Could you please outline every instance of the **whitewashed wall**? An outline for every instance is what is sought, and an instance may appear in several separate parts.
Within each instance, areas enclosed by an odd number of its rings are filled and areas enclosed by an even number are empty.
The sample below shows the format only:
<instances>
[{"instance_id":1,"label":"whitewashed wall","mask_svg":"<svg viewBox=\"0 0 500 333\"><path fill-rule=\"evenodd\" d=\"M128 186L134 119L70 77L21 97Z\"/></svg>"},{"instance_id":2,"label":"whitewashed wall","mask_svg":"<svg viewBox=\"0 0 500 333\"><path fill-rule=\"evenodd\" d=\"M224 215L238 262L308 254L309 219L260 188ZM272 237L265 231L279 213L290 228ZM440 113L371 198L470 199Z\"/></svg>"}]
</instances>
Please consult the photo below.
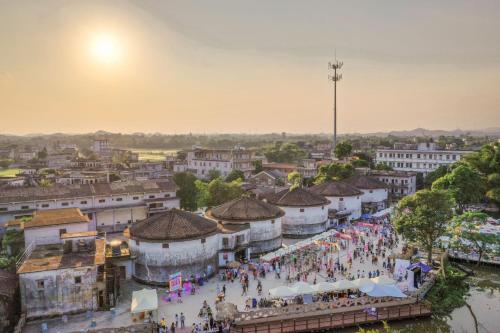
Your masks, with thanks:
<instances>
[{"instance_id":1,"label":"whitewashed wall","mask_svg":"<svg viewBox=\"0 0 500 333\"><path fill-rule=\"evenodd\" d=\"M326 205L324 206L302 207L293 207L281 206L279 207L285 211L285 214L282 218L282 232L284 236L295 237L305 237L309 235L316 234L326 231L326 222L328 218L328 209ZM302 213L300 210L301 208L305 210Z\"/></svg>"}]
</instances>

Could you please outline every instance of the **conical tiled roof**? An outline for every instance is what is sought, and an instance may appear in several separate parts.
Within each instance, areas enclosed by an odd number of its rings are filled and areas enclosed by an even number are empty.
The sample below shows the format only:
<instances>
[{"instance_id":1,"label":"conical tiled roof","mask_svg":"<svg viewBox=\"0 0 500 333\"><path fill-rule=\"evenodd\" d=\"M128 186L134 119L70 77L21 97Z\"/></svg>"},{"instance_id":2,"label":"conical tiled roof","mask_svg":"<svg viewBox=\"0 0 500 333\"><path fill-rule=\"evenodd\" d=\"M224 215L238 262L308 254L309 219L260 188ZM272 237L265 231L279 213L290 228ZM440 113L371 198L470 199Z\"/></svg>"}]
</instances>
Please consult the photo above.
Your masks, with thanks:
<instances>
[{"instance_id":1,"label":"conical tiled roof","mask_svg":"<svg viewBox=\"0 0 500 333\"><path fill-rule=\"evenodd\" d=\"M362 175L355 175L343 180L346 182L355 187L359 189L384 189L388 187L386 184L373 177Z\"/></svg>"},{"instance_id":2,"label":"conical tiled roof","mask_svg":"<svg viewBox=\"0 0 500 333\"><path fill-rule=\"evenodd\" d=\"M133 224L130 228L130 238L137 239L157 241L174 241L201 238L217 232L217 223L213 221L189 212L176 209L172 209L164 213L158 214Z\"/></svg>"},{"instance_id":3,"label":"conical tiled roof","mask_svg":"<svg viewBox=\"0 0 500 333\"><path fill-rule=\"evenodd\" d=\"M363 194L363 192L351 185L345 182L341 181L330 181L311 187L309 190L314 193L320 195L333 197L337 197L356 196Z\"/></svg>"},{"instance_id":4,"label":"conical tiled roof","mask_svg":"<svg viewBox=\"0 0 500 333\"><path fill-rule=\"evenodd\" d=\"M326 198L320 195L315 194L303 188L296 188L291 190L287 189L279 192L268 197L268 202L274 204L278 206L295 206L299 207L314 206L326 205L330 203Z\"/></svg>"},{"instance_id":5,"label":"conical tiled roof","mask_svg":"<svg viewBox=\"0 0 500 333\"><path fill-rule=\"evenodd\" d=\"M219 219L226 220L251 221L272 219L283 216L284 212L279 208L275 206L257 199L248 197L242 197L230 201L219 206L212 208L206 215Z\"/></svg>"}]
</instances>

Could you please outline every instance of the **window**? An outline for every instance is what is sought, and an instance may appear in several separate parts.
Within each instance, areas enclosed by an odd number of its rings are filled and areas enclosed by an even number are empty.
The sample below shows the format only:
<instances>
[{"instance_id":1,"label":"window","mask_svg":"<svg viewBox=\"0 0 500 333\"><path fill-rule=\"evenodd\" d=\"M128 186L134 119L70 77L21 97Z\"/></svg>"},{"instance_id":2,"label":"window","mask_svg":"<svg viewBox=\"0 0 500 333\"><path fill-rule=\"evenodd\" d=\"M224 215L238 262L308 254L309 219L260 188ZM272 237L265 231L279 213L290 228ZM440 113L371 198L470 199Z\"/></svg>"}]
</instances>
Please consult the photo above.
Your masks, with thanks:
<instances>
[{"instance_id":1,"label":"window","mask_svg":"<svg viewBox=\"0 0 500 333\"><path fill-rule=\"evenodd\" d=\"M29 209L29 206L21 206L22 211L23 210L25 210Z\"/></svg>"},{"instance_id":2,"label":"window","mask_svg":"<svg viewBox=\"0 0 500 333\"><path fill-rule=\"evenodd\" d=\"M84 205L87 204L87 201L83 200L85 201L81 201L80 204Z\"/></svg>"},{"instance_id":3,"label":"window","mask_svg":"<svg viewBox=\"0 0 500 333\"><path fill-rule=\"evenodd\" d=\"M67 230L65 229L59 229L59 235L61 236L63 234L67 233Z\"/></svg>"},{"instance_id":4,"label":"window","mask_svg":"<svg viewBox=\"0 0 500 333\"><path fill-rule=\"evenodd\" d=\"M7 211L7 208L5 207L0 207L0 211L3 212Z\"/></svg>"},{"instance_id":5,"label":"window","mask_svg":"<svg viewBox=\"0 0 500 333\"><path fill-rule=\"evenodd\" d=\"M304 212L304 209L302 208L301 207L300 212Z\"/></svg>"},{"instance_id":6,"label":"window","mask_svg":"<svg viewBox=\"0 0 500 333\"><path fill-rule=\"evenodd\" d=\"M139 198L140 197L137 196L133 197L133 200L139 200Z\"/></svg>"},{"instance_id":7,"label":"window","mask_svg":"<svg viewBox=\"0 0 500 333\"><path fill-rule=\"evenodd\" d=\"M133 221L129 219L127 222L129 224L133 223L131 222Z\"/></svg>"},{"instance_id":8,"label":"window","mask_svg":"<svg viewBox=\"0 0 500 333\"><path fill-rule=\"evenodd\" d=\"M61 206L67 206L70 204L67 202L63 202L62 201Z\"/></svg>"},{"instance_id":9,"label":"window","mask_svg":"<svg viewBox=\"0 0 500 333\"><path fill-rule=\"evenodd\" d=\"M167 243L163 243L162 246L162 248L169 248L169 244Z\"/></svg>"},{"instance_id":10,"label":"window","mask_svg":"<svg viewBox=\"0 0 500 333\"><path fill-rule=\"evenodd\" d=\"M37 289L44 289L45 285L45 280L38 280L36 281L37 285Z\"/></svg>"},{"instance_id":11,"label":"window","mask_svg":"<svg viewBox=\"0 0 500 333\"><path fill-rule=\"evenodd\" d=\"M204 238L202 238L201 241L202 244L206 243L206 239Z\"/></svg>"},{"instance_id":12,"label":"window","mask_svg":"<svg viewBox=\"0 0 500 333\"><path fill-rule=\"evenodd\" d=\"M340 196L339 201L343 201L344 199L345 198L341 197Z\"/></svg>"},{"instance_id":13,"label":"window","mask_svg":"<svg viewBox=\"0 0 500 333\"><path fill-rule=\"evenodd\" d=\"M155 195L149 195L148 198L153 199L155 198Z\"/></svg>"},{"instance_id":14,"label":"window","mask_svg":"<svg viewBox=\"0 0 500 333\"><path fill-rule=\"evenodd\" d=\"M136 245L140 245L140 241L138 240L134 241L136 242Z\"/></svg>"},{"instance_id":15,"label":"window","mask_svg":"<svg viewBox=\"0 0 500 333\"><path fill-rule=\"evenodd\" d=\"M223 237L225 238L222 238L222 243L224 247L225 245L225 247L229 245L229 239L227 237Z\"/></svg>"},{"instance_id":16,"label":"window","mask_svg":"<svg viewBox=\"0 0 500 333\"><path fill-rule=\"evenodd\" d=\"M170 193L169 195L168 193L164 195L165 198L169 198L170 197Z\"/></svg>"},{"instance_id":17,"label":"window","mask_svg":"<svg viewBox=\"0 0 500 333\"><path fill-rule=\"evenodd\" d=\"M272 218L271 223L274 224L275 222L274 218L273 220Z\"/></svg>"},{"instance_id":18,"label":"window","mask_svg":"<svg viewBox=\"0 0 500 333\"><path fill-rule=\"evenodd\" d=\"M100 203L104 203L105 201L105 199L99 199L98 202Z\"/></svg>"},{"instance_id":19,"label":"window","mask_svg":"<svg viewBox=\"0 0 500 333\"><path fill-rule=\"evenodd\" d=\"M116 201L123 201L123 198L116 198Z\"/></svg>"},{"instance_id":20,"label":"window","mask_svg":"<svg viewBox=\"0 0 500 333\"><path fill-rule=\"evenodd\" d=\"M75 284L79 284L83 281L82 280L81 276L75 276L74 280L75 282Z\"/></svg>"},{"instance_id":21,"label":"window","mask_svg":"<svg viewBox=\"0 0 500 333\"><path fill-rule=\"evenodd\" d=\"M49 204L42 204L41 206L42 208L46 208L49 207Z\"/></svg>"},{"instance_id":22,"label":"window","mask_svg":"<svg viewBox=\"0 0 500 333\"><path fill-rule=\"evenodd\" d=\"M373 190L369 190L369 193L373 193Z\"/></svg>"}]
</instances>

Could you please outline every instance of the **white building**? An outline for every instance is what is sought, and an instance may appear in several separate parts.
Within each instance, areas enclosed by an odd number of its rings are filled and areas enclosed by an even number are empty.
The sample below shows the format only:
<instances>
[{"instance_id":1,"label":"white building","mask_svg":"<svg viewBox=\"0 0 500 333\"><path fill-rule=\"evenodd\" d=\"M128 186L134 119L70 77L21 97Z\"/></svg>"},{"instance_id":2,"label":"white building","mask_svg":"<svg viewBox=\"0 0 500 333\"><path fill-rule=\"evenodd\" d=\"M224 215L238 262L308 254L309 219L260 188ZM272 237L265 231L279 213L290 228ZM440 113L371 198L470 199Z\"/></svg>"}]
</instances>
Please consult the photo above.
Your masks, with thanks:
<instances>
[{"instance_id":1,"label":"white building","mask_svg":"<svg viewBox=\"0 0 500 333\"><path fill-rule=\"evenodd\" d=\"M361 196L362 209L362 213L374 213L387 208L388 204L388 186L384 183L373 177L364 175L355 175L344 180L347 183L363 192Z\"/></svg>"},{"instance_id":2,"label":"white building","mask_svg":"<svg viewBox=\"0 0 500 333\"><path fill-rule=\"evenodd\" d=\"M211 218L224 225L228 224L245 225L249 225L250 231L250 252L252 256L257 256L261 254L279 249L282 245L282 219L284 211L275 206L257 199L246 197L241 197L228 202L219 206L213 208L206 213L206 217Z\"/></svg>"},{"instance_id":3,"label":"white building","mask_svg":"<svg viewBox=\"0 0 500 333\"><path fill-rule=\"evenodd\" d=\"M392 171L375 171L375 170L370 173L374 177L388 185L391 199L397 199L406 196L414 194L416 191L416 172Z\"/></svg>"},{"instance_id":4,"label":"white building","mask_svg":"<svg viewBox=\"0 0 500 333\"><path fill-rule=\"evenodd\" d=\"M104 153L108 153L111 147L110 148L109 141L106 139L95 139L92 145L91 150L99 154Z\"/></svg>"},{"instance_id":5,"label":"white building","mask_svg":"<svg viewBox=\"0 0 500 333\"><path fill-rule=\"evenodd\" d=\"M33 215L34 211L62 208L78 208L90 218L90 230L101 230L109 232L122 230L133 222L143 219L151 215L173 208L179 207L180 202L176 195L177 187L173 181L167 180L127 181L102 184L87 184L65 185L56 184L47 188L39 187L3 189L0 193L0 231L7 221Z\"/></svg>"},{"instance_id":6,"label":"white building","mask_svg":"<svg viewBox=\"0 0 500 333\"><path fill-rule=\"evenodd\" d=\"M363 192L355 187L343 181L331 181L316 185L310 188L310 191L318 195L324 196L326 198L331 202L328 206L329 211L330 227L331 227L337 224L342 224L351 220L360 218L362 211L362 203L361 199Z\"/></svg>"},{"instance_id":7,"label":"white building","mask_svg":"<svg viewBox=\"0 0 500 333\"><path fill-rule=\"evenodd\" d=\"M205 274L209 276L216 272L218 265L219 237L218 225L215 221L184 211L174 209L151 217L133 224L130 228L130 251L135 258L133 277L140 281L153 284L164 284L170 280L170 276L177 273L181 273L184 280L192 277L199 277Z\"/></svg>"},{"instance_id":8,"label":"white building","mask_svg":"<svg viewBox=\"0 0 500 333\"><path fill-rule=\"evenodd\" d=\"M277 206L283 210L285 214L282 218L282 232L283 236L294 237L300 238L305 237L323 232L327 229L328 213L328 206L331 202L322 196L313 193L308 190L300 188L290 190L286 189L277 193L270 195L266 201Z\"/></svg>"},{"instance_id":9,"label":"white building","mask_svg":"<svg viewBox=\"0 0 500 333\"><path fill-rule=\"evenodd\" d=\"M435 142L429 142L427 143L421 143L417 145L407 145L401 149L377 149L375 160L376 164L386 164L398 171L410 171L423 173L425 175L435 170L440 166L448 166L460 160L465 155L471 153L471 151L451 150L437 150ZM396 144L394 148L400 148Z\"/></svg>"},{"instance_id":10,"label":"white building","mask_svg":"<svg viewBox=\"0 0 500 333\"><path fill-rule=\"evenodd\" d=\"M237 146L235 149L195 149L187 152L187 171L191 172L201 179L207 179L211 170L215 170L219 171L222 177L227 177L232 170L241 170L244 174L246 178L250 177L254 168L252 163L253 161L253 152ZM177 169L174 165L174 171Z\"/></svg>"}]
</instances>

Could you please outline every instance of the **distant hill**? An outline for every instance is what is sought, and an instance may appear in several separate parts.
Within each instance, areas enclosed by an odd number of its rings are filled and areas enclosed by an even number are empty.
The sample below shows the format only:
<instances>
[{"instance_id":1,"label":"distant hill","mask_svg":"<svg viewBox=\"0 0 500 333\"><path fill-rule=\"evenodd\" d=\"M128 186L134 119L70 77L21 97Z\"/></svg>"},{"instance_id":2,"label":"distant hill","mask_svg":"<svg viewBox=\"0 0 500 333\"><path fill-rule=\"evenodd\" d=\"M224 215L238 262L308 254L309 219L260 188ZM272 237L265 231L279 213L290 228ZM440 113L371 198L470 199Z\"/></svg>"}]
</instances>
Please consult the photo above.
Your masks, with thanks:
<instances>
[{"instance_id":1,"label":"distant hill","mask_svg":"<svg viewBox=\"0 0 500 333\"><path fill-rule=\"evenodd\" d=\"M451 136L487 136L500 137L500 127L491 127L486 129L474 130L463 130L459 129L453 130L431 130L422 128L418 128L411 130L397 131L383 132L367 133L361 135L374 136L388 136L388 135L400 137L421 137L423 136L428 137Z\"/></svg>"}]
</instances>

